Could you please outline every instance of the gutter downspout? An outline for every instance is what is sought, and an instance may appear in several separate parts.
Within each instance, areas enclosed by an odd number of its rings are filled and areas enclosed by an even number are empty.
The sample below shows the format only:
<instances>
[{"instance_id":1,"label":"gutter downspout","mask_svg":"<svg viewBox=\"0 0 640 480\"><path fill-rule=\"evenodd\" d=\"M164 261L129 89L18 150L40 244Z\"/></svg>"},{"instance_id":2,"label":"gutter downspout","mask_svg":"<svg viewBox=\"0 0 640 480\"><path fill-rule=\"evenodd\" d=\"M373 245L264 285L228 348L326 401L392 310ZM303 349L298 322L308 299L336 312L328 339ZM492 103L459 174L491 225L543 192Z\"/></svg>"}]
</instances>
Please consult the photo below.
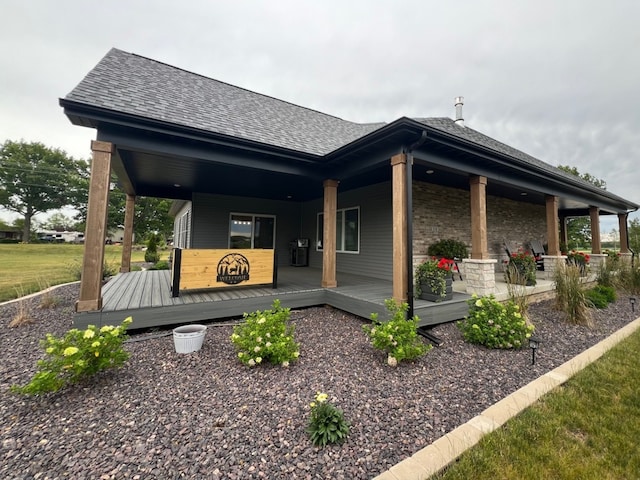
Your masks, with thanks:
<instances>
[{"instance_id":1,"label":"gutter downspout","mask_svg":"<svg viewBox=\"0 0 640 480\"><path fill-rule=\"evenodd\" d=\"M427 139L427 131L423 130L419 139L414 143L404 152L407 156L406 163L406 190L407 212L407 271L408 285L407 302L409 307L407 314L409 319L414 316L414 298L413 275L413 212L412 181L413 150L422 145Z\"/></svg>"}]
</instances>

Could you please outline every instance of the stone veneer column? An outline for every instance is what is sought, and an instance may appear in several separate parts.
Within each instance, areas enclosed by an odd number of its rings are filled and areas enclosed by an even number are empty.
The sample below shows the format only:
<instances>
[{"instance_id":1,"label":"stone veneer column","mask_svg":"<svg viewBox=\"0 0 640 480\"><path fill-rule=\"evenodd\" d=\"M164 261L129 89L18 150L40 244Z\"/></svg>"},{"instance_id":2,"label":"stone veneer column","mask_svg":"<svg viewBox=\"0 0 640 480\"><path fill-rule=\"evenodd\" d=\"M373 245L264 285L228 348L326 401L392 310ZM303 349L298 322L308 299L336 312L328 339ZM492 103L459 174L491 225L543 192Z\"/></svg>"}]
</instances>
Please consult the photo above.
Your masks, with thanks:
<instances>
[{"instance_id":1,"label":"stone veneer column","mask_svg":"<svg viewBox=\"0 0 640 480\"><path fill-rule=\"evenodd\" d=\"M466 288L467 293L483 296L496 293L495 273L496 259L463 259L463 262L465 274Z\"/></svg>"}]
</instances>

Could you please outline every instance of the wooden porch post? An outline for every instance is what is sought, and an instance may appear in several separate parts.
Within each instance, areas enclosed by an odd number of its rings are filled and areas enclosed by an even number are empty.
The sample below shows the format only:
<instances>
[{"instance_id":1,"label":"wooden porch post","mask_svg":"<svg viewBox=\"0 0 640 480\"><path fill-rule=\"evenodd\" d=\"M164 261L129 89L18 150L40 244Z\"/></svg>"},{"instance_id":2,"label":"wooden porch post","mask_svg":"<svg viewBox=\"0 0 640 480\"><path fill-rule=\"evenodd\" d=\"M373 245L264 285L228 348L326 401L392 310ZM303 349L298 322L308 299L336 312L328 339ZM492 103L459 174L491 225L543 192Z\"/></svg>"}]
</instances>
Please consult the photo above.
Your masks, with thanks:
<instances>
[{"instance_id":1,"label":"wooden porch post","mask_svg":"<svg viewBox=\"0 0 640 480\"><path fill-rule=\"evenodd\" d=\"M479 260L489 259L487 235L486 189L487 182L487 178L483 176L471 176L469 181L470 185L470 200L472 247L471 258Z\"/></svg>"},{"instance_id":2,"label":"wooden porch post","mask_svg":"<svg viewBox=\"0 0 640 480\"><path fill-rule=\"evenodd\" d=\"M591 228L592 242L592 246L591 250L593 254L602 254L601 247L600 229L599 220L599 207L590 207L589 214L590 212Z\"/></svg>"},{"instance_id":3,"label":"wooden porch post","mask_svg":"<svg viewBox=\"0 0 640 480\"><path fill-rule=\"evenodd\" d=\"M393 248L393 257L392 261L393 269L393 286L392 290L393 298L398 302L406 302L408 295L408 282L407 271L408 267L407 248L407 224L408 214L406 188L407 190L407 174L406 170L407 158L407 154L399 154L391 157L392 175L392 200L393 220L392 218L393 232L392 240Z\"/></svg>"},{"instance_id":4,"label":"wooden porch post","mask_svg":"<svg viewBox=\"0 0 640 480\"><path fill-rule=\"evenodd\" d=\"M619 225L620 245L620 253L629 253L628 234L628 230L627 223L628 213L619 213L618 216Z\"/></svg>"},{"instance_id":5,"label":"wooden porch post","mask_svg":"<svg viewBox=\"0 0 640 480\"><path fill-rule=\"evenodd\" d=\"M322 279L322 287L329 288L333 288L337 286L336 271L336 232L337 188L339 181L332 179L328 179L323 182L324 192L323 223L323 256Z\"/></svg>"},{"instance_id":6,"label":"wooden porch post","mask_svg":"<svg viewBox=\"0 0 640 480\"><path fill-rule=\"evenodd\" d=\"M546 208L546 216L548 255L553 256L561 256L559 241L559 236L558 201L558 197L550 195L545 196ZM566 219L563 219L564 235L566 238Z\"/></svg>"},{"instance_id":7,"label":"wooden porch post","mask_svg":"<svg viewBox=\"0 0 640 480\"><path fill-rule=\"evenodd\" d=\"M135 196L127 194L126 197L125 216L124 229L123 248L120 272L123 273L130 272L131 268L131 258L133 238L133 224L135 204Z\"/></svg>"},{"instance_id":8,"label":"wooden porch post","mask_svg":"<svg viewBox=\"0 0 640 480\"><path fill-rule=\"evenodd\" d=\"M568 245L568 240L567 221L567 217L562 217L559 222L560 234L560 242L565 245L566 248Z\"/></svg>"},{"instance_id":9,"label":"wooden porch post","mask_svg":"<svg viewBox=\"0 0 640 480\"><path fill-rule=\"evenodd\" d=\"M92 141L91 146L93 154L91 169L84 250L83 267L80 289L79 299L76 303L76 312L101 310L102 306L101 288L104 257L111 164L111 158L113 151L113 146L110 142Z\"/></svg>"}]
</instances>

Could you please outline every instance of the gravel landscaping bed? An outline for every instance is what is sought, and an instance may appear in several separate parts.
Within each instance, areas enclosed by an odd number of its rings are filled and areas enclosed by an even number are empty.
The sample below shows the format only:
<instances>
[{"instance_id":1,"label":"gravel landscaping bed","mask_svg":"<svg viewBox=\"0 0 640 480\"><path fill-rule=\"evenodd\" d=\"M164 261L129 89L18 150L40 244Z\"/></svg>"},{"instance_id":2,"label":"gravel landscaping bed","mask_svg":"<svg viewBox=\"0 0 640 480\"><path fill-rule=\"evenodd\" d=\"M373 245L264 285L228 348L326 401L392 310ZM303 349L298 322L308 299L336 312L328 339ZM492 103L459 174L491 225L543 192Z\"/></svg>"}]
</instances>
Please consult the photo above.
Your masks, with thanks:
<instances>
[{"instance_id":1,"label":"gravel landscaping bed","mask_svg":"<svg viewBox=\"0 0 640 480\"><path fill-rule=\"evenodd\" d=\"M288 368L265 366L251 369L238 362L230 339L233 321L210 324L202 351L185 355L176 354L171 335L126 343L131 358L122 369L102 373L89 382L53 394L32 398L10 394L9 385L27 383L35 371L35 362L42 356L38 341L48 333L61 335L69 329L79 285L69 285L52 292L62 302L56 309L39 309L39 297L23 301L36 322L19 328L7 328L19 304L0 305L0 479L108 479L112 478L167 479L187 478L234 479L365 479L374 477L540 375L557 366L616 331L634 318L626 296L603 311L595 311L594 329L565 324L548 300L531 306L530 317L542 342L533 367L530 350L496 351L465 344L455 324L440 325L432 331L445 342L418 361L390 368L383 353L373 350L360 328L365 320L331 308L310 308L291 312L302 356ZM343 446L313 447L305 431L311 402L317 391L326 392L352 425L349 437ZM137 341L150 336L148 332L131 336Z\"/></svg>"}]
</instances>

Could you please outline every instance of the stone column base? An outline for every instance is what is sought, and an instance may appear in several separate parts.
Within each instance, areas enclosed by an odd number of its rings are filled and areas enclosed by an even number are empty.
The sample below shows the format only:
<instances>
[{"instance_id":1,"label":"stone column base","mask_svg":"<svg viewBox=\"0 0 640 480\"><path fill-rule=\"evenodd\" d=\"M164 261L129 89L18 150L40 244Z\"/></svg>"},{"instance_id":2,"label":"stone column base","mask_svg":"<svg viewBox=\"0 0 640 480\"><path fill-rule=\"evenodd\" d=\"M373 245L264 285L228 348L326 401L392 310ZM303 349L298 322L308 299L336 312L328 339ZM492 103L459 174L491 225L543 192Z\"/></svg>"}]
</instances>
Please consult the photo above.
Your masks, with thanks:
<instances>
[{"instance_id":1,"label":"stone column base","mask_svg":"<svg viewBox=\"0 0 640 480\"><path fill-rule=\"evenodd\" d=\"M631 265L632 258L633 254L630 252L626 252L624 253L619 253L620 259L621 264L627 265Z\"/></svg>"},{"instance_id":2,"label":"stone column base","mask_svg":"<svg viewBox=\"0 0 640 480\"><path fill-rule=\"evenodd\" d=\"M544 275L547 280L553 280L554 276L558 263L566 263L567 255L556 256L548 255L543 255L544 269Z\"/></svg>"},{"instance_id":3,"label":"stone column base","mask_svg":"<svg viewBox=\"0 0 640 480\"><path fill-rule=\"evenodd\" d=\"M472 259L463 259L462 261L464 266L466 286L467 293L474 294L480 296L484 296L496 293L495 270L496 259L488 259L484 260Z\"/></svg>"},{"instance_id":4,"label":"stone column base","mask_svg":"<svg viewBox=\"0 0 640 480\"><path fill-rule=\"evenodd\" d=\"M608 255L604 254L590 254L590 273L598 274L601 268L605 267L607 261Z\"/></svg>"}]
</instances>

